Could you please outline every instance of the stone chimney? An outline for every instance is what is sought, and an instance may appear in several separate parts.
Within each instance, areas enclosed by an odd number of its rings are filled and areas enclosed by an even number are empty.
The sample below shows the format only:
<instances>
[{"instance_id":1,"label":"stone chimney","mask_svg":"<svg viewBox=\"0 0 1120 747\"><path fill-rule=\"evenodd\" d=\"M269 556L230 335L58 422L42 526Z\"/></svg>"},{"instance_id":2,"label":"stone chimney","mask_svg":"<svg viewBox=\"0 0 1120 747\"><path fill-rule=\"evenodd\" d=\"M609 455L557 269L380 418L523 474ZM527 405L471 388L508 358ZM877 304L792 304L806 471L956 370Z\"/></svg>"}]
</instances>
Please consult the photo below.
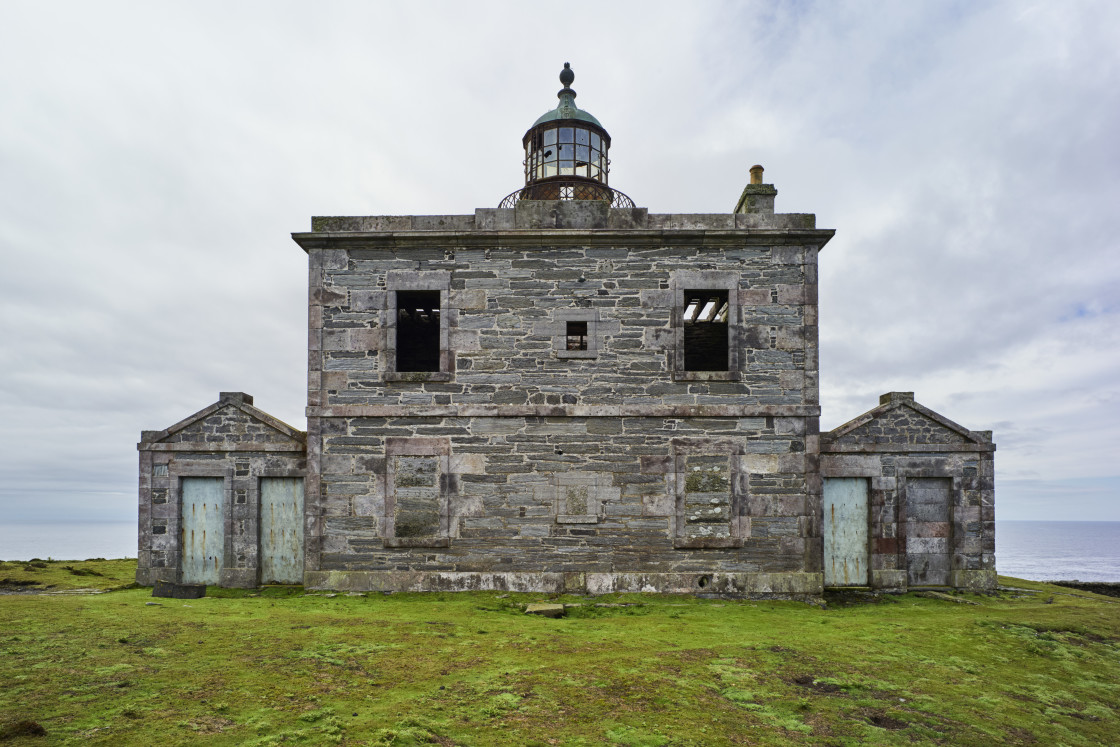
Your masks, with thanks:
<instances>
[{"instance_id":1,"label":"stone chimney","mask_svg":"<svg viewBox=\"0 0 1120 747\"><path fill-rule=\"evenodd\" d=\"M889 392L880 396L880 405L902 403L914 403L914 392Z\"/></svg>"},{"instance_id":2,"label":"stone chimney","mask_svg":"<svg viewBox=\"0 0 1120 747\"><path fill-rule=\"evenodd\" d=\"M750 182L744 189L733 212L737 214L774 214L774 204L777 191L773 184L763 184L763 176L764 170L761 165L756 165L750 168Z\"/></svg>"}]
</instances>

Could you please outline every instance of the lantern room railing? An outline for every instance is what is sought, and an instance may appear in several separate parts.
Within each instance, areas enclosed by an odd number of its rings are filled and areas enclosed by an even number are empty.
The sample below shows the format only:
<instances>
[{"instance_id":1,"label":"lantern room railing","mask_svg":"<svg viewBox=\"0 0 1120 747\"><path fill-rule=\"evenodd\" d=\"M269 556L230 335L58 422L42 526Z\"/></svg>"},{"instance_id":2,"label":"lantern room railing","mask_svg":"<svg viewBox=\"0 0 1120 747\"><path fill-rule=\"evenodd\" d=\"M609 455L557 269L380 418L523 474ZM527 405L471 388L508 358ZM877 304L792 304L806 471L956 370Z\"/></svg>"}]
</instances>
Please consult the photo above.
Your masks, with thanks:
<instances>
[{"instance_id":1,"label":"lantern room railing","mask_svg":"<svg viewBox=\"0 0 1120 747\"><path fill-rule=\"evenodd\" d=\"M609 201L612 208L635 208L635 202L626 194L597 182L553 179L548 181L531 184L508 195L499 203L499 208L512 208L521 200L598 200Z\"/></svg>"}]
</instances>

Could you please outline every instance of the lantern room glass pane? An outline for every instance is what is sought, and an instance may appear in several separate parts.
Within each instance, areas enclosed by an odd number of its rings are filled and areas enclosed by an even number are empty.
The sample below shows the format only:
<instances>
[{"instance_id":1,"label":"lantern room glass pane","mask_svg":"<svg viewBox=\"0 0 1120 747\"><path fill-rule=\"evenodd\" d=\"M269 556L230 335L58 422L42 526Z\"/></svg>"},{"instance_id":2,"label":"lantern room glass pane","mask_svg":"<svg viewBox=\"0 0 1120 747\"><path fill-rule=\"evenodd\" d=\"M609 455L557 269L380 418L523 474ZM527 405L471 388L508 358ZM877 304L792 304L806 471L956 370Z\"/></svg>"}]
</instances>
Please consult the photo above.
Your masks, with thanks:
<instances>
[{"instance_id":1,"label":"lantern room glass pane","mask_svg":"<svg viewBox=\"0 0 1120 747\"><path fill-rule=\"evenodd\" d=\"M575 131L576 143L582 145L587 145L589 142L589 131L582 129L577 128Z\"/></svg>"},{"instance_id":2,"label":"lantern room glass pane","mask_svg":"<svg viewBox=\"0 0 1120 747\"><path fill-rule=\"evenodd\" d=\"M574 134L573 132L573 128L569 127L563 127L559 129L559 138L561 143L572 143Z\"/></svg>"},{"instance_id":3,"label":"lantern room glass pane","mask_svg":"<svg viewBox=\"0 0 1120 747\"><path fill-rule=\"evenodd\" d=\"M550 129L543 132L543 145L552 145L556 143L556 134L557 134L555 129Z\"/></svg>"},{"instance_id":4,"label":"lantern room glass pane","mask_svg":"<svg viewBox=\"0 0 1120 747\"><path fill-rule=\"evenodd\" d=\"M600 149L601 147L600 142L601 144L600 136L596 133L592 132L590 135L590 146L595 149Z\"/></svg>"},{"instance_id":5,"label":"lantern room glass pane","mask_svg":"<svg viewBox=\"0 0 1120 747\"><path fill-rule=\"evenodd\" d=\"M586 163L590 159L589 148L583 145L577 145L575 159L576 157L577 162L582 162Z\"/></svg>"}]
</instances>

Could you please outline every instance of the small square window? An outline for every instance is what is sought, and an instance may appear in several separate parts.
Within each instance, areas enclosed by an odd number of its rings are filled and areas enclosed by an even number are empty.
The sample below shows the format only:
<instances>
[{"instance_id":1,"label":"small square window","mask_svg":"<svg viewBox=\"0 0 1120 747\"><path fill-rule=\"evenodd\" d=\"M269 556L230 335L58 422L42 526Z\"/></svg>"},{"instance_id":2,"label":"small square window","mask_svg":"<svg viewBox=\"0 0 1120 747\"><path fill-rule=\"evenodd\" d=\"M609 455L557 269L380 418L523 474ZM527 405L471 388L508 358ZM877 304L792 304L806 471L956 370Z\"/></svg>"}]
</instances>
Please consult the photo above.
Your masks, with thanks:
<instances>
[{"instance_id":1,"label":"small square window","mask_svg":"<svg viewBox=\"0 0 1120 747\"><path fill-rule=\"evenodd\" d=\"M545 327L553 341L552 348L556 357L562 359L597 359L599 345L598 312L594 309L562 309L556 311L552 321Z\"/></svg>"},{"instance_id":2,"label":"small square window","mask_svg":"<svg viewBox=\"0 0 1120 747\"><path fill-rule=\"evenodd\" d=\"M568 321L566 324L566 351L586 351L588 348L588 323L585 321Z\"/></svg>"}]
</instances>

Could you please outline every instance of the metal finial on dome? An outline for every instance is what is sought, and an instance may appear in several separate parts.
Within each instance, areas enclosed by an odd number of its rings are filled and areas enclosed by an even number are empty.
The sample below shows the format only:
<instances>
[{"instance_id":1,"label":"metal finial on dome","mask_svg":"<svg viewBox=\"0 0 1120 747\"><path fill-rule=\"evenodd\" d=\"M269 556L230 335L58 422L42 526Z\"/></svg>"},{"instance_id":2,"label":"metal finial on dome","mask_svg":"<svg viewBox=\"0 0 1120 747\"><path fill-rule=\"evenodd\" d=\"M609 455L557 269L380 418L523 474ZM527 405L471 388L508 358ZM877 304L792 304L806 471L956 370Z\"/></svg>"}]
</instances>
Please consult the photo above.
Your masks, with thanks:
<instances>
[{"instance_id":1,"label":"metal finial on dome","mask_svg":"<svg viewBox=\"0 0 1120 747\"><path fill-rule=\"evenodd\" d=\"M574 73L570 67L570 63L564 62L564 68L560 74L559 78L564 87L557 95L560 97L568 95L574 98L577 93L570 87L574 79Z\"/></svg>"}]
</instances>

